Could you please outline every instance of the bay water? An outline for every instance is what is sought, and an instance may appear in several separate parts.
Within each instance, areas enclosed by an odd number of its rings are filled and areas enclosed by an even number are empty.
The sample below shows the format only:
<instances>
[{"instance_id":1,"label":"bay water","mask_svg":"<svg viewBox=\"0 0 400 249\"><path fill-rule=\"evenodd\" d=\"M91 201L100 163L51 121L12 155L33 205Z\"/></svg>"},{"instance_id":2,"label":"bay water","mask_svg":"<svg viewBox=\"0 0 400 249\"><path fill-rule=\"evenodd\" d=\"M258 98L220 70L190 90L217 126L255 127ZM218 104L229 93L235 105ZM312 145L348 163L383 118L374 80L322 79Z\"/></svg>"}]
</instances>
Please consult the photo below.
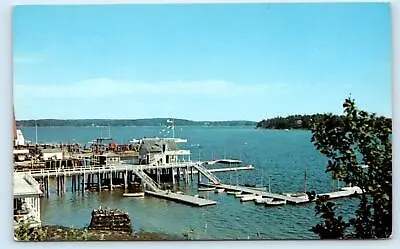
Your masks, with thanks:
<instances>
[{"instance_id":1,"label":"bay water","mask_svg":"<svg viewBox=\"0 0 400 249\"><path fill-rule=\"evenodd\" d=\"M49 198L41 198L41 215L43 224L47 224L80 227L87 226L90 222L91 211L100 206L120 209L129 212L133 222L133 229L151 232L160 232L178 236L193 229L191 237L197 239L318 239L309 229L322 220L315 214L314 203L296 206L288 205L267 208L253 203L242 203L232 196L222 193L216 194L212 192L198 193L202 196L217 201L217 205L213 206L198 208L152 197L147 197L140 199L122 197L122 190L105 191L100 193L86 192L82 194L81 192L72 193L70 184L67 184L67 193L58 197L53 188ZM311 142L311 131L293 130L288 131L256 129L252 127L209 127L185 126L187 127L176 127L175 137L188 138L188 143L182 144L181 148L192 150L191 160L207 160L229 158L242 160L246 165L251 164L256 169L248 171L214 173L226 184L254 184L267 186L270 182L271 192L284 193L304 192L304 173L307 168L307 189L320 193L332 191L336 184L332 182L330 174L325 173L327 159L317 151ZM127 143L134 138L161 136L159 127L37 127L38 143L79 143L84 144L98 137L111 135L117 143ZM338 205L338 210L345 218L354 213L358 202L356 198L347 198L335 201ZM189 194L197 194L197 183L193 182L186 185L182 183L175 187ZM26 139L36 142L35 128L25 126L22 130Z\"/></svg>"}]
</instances>

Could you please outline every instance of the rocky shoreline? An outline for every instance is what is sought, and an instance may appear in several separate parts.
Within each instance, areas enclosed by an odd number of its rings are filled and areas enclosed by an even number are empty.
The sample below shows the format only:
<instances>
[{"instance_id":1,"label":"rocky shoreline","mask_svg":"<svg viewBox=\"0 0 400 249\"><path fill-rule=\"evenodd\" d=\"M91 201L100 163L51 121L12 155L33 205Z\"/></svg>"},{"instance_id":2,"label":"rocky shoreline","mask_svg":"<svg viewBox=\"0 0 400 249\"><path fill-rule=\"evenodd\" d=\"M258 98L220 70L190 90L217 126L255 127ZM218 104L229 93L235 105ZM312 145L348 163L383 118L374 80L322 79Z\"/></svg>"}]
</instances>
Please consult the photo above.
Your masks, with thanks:
<instances>
[{"instance_id":1,"label":"rocky shoreline","mask_svg":"<svg viewBox=\"0 0 400 249\"><path fill-rule=\"evenodd\" d=\"M122 231L104 230L93 230L85 228L74 228L55 225L49 225L40 227L29 229L28 236L29 234L29 239L15 239L20 241L24 240L29 241L154 241L177 240L184 240L185 238L179 236L161 233L147 232L143 231L129 232Z\"/></svg>"},{"instance_id":2,"label":"rocky shoreline","mask_svg":"<svg viewBox=\"0 0 400 249\"><path fill-rule=\"evenodd\" d=\"M49 225L33 228L29 228L29 224L23 223L14 231L16 240L19 241L136 241L140 240L144 241L149 240L153 241L170 240L183 240L187 239L187 236L179 236L162 233L146 232L141 230L137 231L132 231L132 225L129 213L114 209L102 209L100 206L100 209L94 209L91 214L92 218L89 226L81 228L74 228L55 225Z\"/></svg>"}]
</instances>

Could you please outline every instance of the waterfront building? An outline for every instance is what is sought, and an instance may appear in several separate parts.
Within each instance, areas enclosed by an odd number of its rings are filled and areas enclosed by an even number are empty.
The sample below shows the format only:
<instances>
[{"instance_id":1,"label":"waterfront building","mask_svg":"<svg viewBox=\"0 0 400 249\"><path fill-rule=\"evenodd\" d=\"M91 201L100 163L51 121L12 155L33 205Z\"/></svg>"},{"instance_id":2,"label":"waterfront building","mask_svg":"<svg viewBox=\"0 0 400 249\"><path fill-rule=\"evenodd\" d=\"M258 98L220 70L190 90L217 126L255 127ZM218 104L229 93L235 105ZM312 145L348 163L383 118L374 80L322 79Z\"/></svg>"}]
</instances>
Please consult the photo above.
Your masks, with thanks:
<instances>
[{"instance_id":1,"label":"waterfront building","mask_svg":"<svg viewBox=\"0 0 400 249\"><path fill-rule=\"evenodd\" d=\"M120 156L117 154L110 152L108 152L106 153L94 156L94 161L97 162L98 165L105 166L109 166L116 165L120 163Z\"/></svg>"},{"instance_id":2,"label":"waterfront building","mask_svg":"<svg viewBox=\"0 0 400 249\"><path fill-rule=\"evenodd\" d=\"M14 206L13 210L14 222L14 227L20 222L25 222L29 224L29 227L34 227L41 226L40 209L40 196L43 194L40 188L39 184L33 177L28 174L24 173L14 173L13 180L13 194Z\"/></svg>"},{"instance_id":3,"label":"waterfront building","mask_svg":"<svg viewBox=\"0 0 400 249\"><path fill-rule=\"evenodd\" d=\"M139 141L140 146L139 149L139 160L140 164L145 164L160 165L172 163L176 163L182 161L190 161L190 150L183 150L178 147L178 143L186 142L186 139L170 138L144 138Z\"/></svg>"}]
</instances>

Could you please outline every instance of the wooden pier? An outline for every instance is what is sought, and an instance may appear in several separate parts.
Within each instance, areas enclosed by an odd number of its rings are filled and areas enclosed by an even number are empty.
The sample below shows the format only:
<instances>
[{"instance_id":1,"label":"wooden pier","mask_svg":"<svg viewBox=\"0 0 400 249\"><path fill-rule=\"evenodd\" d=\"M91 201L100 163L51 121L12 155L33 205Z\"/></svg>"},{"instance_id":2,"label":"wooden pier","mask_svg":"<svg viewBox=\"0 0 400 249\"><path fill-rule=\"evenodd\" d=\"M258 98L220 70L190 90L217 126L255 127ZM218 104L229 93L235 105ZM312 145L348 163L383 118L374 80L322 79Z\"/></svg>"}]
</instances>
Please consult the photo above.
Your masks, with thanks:
<instances>
[{"instance_id":1,"label":"wooden pier","mask_svg":"<svg viewBox=\"0 0 400 249\"><path fill-rule=\"evenodd\" d=\"M179 194L171 192L163 191L161 192L145 191L145 195L146 194L161 198L178 202L194 206L202 207L203 206L215 205L217 202L215 201L201 198L183 194Z\"/></svg>"}]
</instances>

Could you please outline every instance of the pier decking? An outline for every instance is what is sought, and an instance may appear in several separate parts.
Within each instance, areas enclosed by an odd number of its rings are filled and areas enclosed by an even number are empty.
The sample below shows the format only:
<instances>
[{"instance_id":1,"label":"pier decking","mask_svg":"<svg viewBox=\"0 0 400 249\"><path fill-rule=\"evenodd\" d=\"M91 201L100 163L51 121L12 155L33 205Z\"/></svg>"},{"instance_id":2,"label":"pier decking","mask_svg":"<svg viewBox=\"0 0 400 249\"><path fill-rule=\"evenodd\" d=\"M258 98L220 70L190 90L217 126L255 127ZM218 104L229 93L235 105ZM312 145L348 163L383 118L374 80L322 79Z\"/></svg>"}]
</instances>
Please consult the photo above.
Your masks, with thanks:
<instances>
[{"instance_id":1,"label":"pier decking","mask_svg":"<svg viewBox=\"0 0 400 249\"><path fill-rule=\"evenodd\" d=\"M188 195L169 192L163 191L161 192L145 191L146 194L165 199L170 200L171 200L182 203L200 207L205 206L214 205L217 203L216 201L204 199Z\"/></svg>"},{"instance_id":2,"label":"pier decking","mask_svg":"<svg viewBox=\"0 0 400 249\"><path fill-rule=\"evenodd\" d=\"M127 164L123 163L110 166L95 166L83 167L67 168L31 170L20 171L23 172L30 173L34 177L67 175L68 176L72 175L85 173L86 174L97 173L122 172L122 171L138 169L142 170L163 169L167 168L190 167L197 163L192 162L190 163L183 163L167 164L158 166L148 165L139 165ZM211 169L207 169L208 172L224 172L233 171L248 170L252 170L255 168L251 165L246 166L238 167L223 168ZM193 170L193 174L197 174L200 172L197 170ZM184 174L181 171L180 174Z\"/></svg>"}]
</instances>

